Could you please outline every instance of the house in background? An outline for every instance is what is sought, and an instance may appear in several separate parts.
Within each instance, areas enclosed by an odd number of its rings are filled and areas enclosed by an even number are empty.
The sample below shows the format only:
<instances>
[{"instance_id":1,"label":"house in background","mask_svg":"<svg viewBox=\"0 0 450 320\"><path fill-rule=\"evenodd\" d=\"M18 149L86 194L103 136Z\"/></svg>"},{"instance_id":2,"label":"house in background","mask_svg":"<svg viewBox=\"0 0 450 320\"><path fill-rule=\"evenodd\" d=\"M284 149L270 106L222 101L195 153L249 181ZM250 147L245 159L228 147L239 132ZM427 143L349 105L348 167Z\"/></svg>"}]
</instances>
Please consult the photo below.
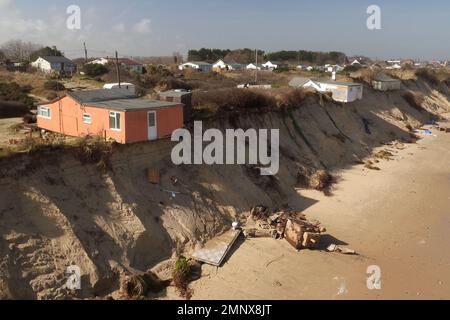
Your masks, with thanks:
<instances>
[{"instance_id":1,"label":"house in background","mask_svg":"<svg viewBox=\"0 0 450 320\"><path fill-rule=\"evenodd\" d=\"M345 67L338 65L336 65L326 64L324 67L325 72L331 73L334 72L342 72L345 68Z\"/></svg>"},{"instance_id":2,"label":"house in background","mask_svg":"<svg viewBox=\"0 0 450 320\"><path fill-rule=\"evenodd\" d=\"M213 69L213 65L209 63L201 61L202 62L187 62L179 66L179 70L187 70L191 69L203 72L211 72Z\"/></svg>"},{"instance_id":3,"label":"house in background","mask_svg":"<svg viewBox=\"0 0 450 320\"><path fill-rule=\"evenodd\" d=\"M228 68L228 64L223 60L221 59L219 60L213 64L213 70L216 71L217 69L222 70L226 70Z\"/></svg>"},{"instance_id":4,"label":"house in background","mask_svg":"<svg viewBox=\"0 0 450 320\"><path fill-rule=\"evenodd\" d=\"M111 61L111 59L107 58L99 58L89 62L88 64L97 64L104 65L104 66L110 63Z\"/></svg>"},{"instance_id":5,"label":"house in background","mask_svg":"<svg viewBox=\"0 0 450 320\"><path fill-rule=\"evenodd\" d=\"M381 91L400 90L401 86L401 81L397 79L394 79L390 77L383 73L378 73L374 78L372 81L373 88L376 90Z\"/></svg>"},{"instance_id":6,"label":"house in background","mask_svg":"<svg viewBox=\"0 0 450 320\"><path fill-rule=\"evenodd\" d=\"M283 63L276 61L269 61L263 64L262 65L265 69L272 70L283 68L287 68L288 66L288 64Z\"/></svg>"},{"instance_id":7,"label":"house in background","mask_svg":"<svg viewBox=\"0 0 450 320\"><path fill-rule=\"evenodd\" d=\"M129 90L131 94L135 95L136 93L136 87L134 84L125 82L123 83L109 83L104 85L103 88L104 89L110 89L108 90L115 89L125 89Z\"/></svg>"},{"instance_id":8,"label":"house in background","mask_svg":"<svg viewBox=\"0 0 450 320\"><path fill-rule=\"evenodd\" d=\"M315 67L308 65L301 65L297 66L297 69L302 70L311 71L315 70Z\"/></svg>"},{"instance_id":9,"label":"house in background","mask_svg":"<svg viewBox=\"0 0 450 320\"><path fill-rule=\"evenodd\" d=\"M390 70L397 70L402 68L403 67L399 64L395 63L396 64L390 64L386 67L385 68L385 69Z\"/></svg>"},{"instance_id":10,"label":"house in background","mask_svg":"<svg viewBox=\"0 0 450 320\"><path fill-rule=\"evenodd\" d=\"M259 64L251 63L246 66L247 71L248 70L262 70L264 68L262 64Z\"/></svg>"},{"instance_id":11,"label":"house in background","mask_svg":"<svg viewBox=\"0 0 450 320\"><path fill-rule=\"evenodd\" d=\"M366 67L372 63L372 62L369 58L365 57L358 56L356 57L352 57L348 60L351 61L349 65L359 67Z\"/></svg>"},{"instance_id":12,"label":"house in background","mask_svg":"<svg viewBox=\"0 0 450 320\"><path fill-rule=\"evenodd\" d=\"M31 66L45 73L55 73L68 74L72 75L76 72L77 68L76 64L68 58L61 56L47 56L43 57L39 57L36 61L31 63Z\"/></svg>"},{"instance_id":13,"label":"house in background","mask_svg":"<svg viewBox=\"0 0 450 320\"><path fill-rule=\"evenodd\" d=\"M363 63L358 59L353 60L350 64L350 65L355 66L363 66Z\"/></svg>"},{"instance_id":14,"label":"house in background","mask_svg":"<svg viewBox=\"0 0 450 320\"><path fill-rule=\"evenodd\" d=\"M183 128L183 104L175 102L168 102L138 98L125 89L99 89L96 90L69 92L64 96L53 101L38 106L37 126L41 129L76 137L90 136L98 136L114 140L121 144L154 140L169 137L175 129Z\"/></svg>"},{"instance_id":15,"label":"house in background","mask_svg":"<svg viewBox=\"0 0 450 320\"><path fill-rule=\"evenodd\" d=\"M239 71L245 69L245 65L240 64L233 61L234 62L225 62L225 61L221 59L212 65L213 69L213 70L217 72L224 71Z\"/></svg>"},{"instance_id":16,"label":"house in background","mask_svg":"<svg viewBox=\"0 0 450 320\"><path fill-rule=\"evenodd\" d=\"M158 99L162 101L182 103L184 106L184 122L187 123L190 121L192 112L192 92L182 89L175 89L177 90L172 90L164 92L159 93L158 95Z\"/></svg>"},{"instance_id":17,"label":"house in background","mask_svg":"<svg viewBox=\"0 0 450 320\"><path fill-rule=\"evenodd\" d=\"M107 57L108 58L99 58L89 62L88 64L97 64L105 66L109 64L114 64L118 63L122 68L128 71L133 72L140 74L144 73L144 65L138 62L128 58L120 58L116 60L115 58L111 58Z\"/></svg>"},{"instance_id":18,"label":"house in background","mask_svg":"<svg viewBox=\"0 0 450 320\"><path fill-rule=\"evenodd\" d=\"M28 64L26 62L20 61L15 61L7 60L5 61L0 61L0 66L4 66L8 71L13 72L17 71L22 72L26 72Z\"/></svg>"},{"instance_id":19,"label":"house in background","mask_svg":"<svg viewBox=\"0 0 450 320\"><path fill-rule=\"evenodd\" d=\"M325 93L330 92L332 95L332 99L338 102L342 102L346 103L351 102L362 99L363 95L363 85L358 83L344 82L340 82L332 80L316 78L295 77L291 80L289 84L291 87L302 88L311 88L319 92Z\"/></svg>"},{"instance_id":20,"label":"house in background","mask_svg":"<svg viewBox=\"0 0 450 320\"><path fill-rule=\"evenodd\" d=\"M124 69L128 71L133 72L140 74L142 74L144 71L144 65L131 59L125 58L120 58L119 61L119 65Z\"/></svg>"},{"instance_id":21,"label":"house in background","mask_svg":"<svg viewBox=\"0 0 450 320\"><path fill-rule=\"evenodd\" d=\"M298 88L304 87L304 85L311 81L311 79L306 77L295 77L289 82L289 86L291 87Z\"/></svg>"}]
</instances>

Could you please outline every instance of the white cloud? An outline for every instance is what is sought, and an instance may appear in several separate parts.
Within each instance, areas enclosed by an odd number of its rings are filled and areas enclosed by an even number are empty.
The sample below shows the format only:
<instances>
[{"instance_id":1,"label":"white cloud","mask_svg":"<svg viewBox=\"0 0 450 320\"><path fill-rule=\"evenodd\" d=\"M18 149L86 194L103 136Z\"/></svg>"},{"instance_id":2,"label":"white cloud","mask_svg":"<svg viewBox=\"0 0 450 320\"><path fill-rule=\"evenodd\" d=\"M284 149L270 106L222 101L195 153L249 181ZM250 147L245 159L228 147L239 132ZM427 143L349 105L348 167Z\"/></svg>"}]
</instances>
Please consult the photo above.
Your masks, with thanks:
<instances>
[{"instance_id":1,"label":"white cloud","mask_svg":"<svg viewBox=\"0 0 450 320\"><path fill-rule=\"evenodd\" d=\"M147 34L151 32L151 20L149 19L142 19L142 20L134 25L133 30L135 32L139 34Z\"/></svg>"},{"instance_id":2,"label":"white cloud","mask_svg":"<svg viewBox=\"0 0 450 320\"><path fill-rule=\"evenodd\" d=\"M149 55L154 40L149 37L152 31L150 19L137 20L134 24L121 19L113 22L100 10L94 7L81 7L81 29L69 30L66 25L68 17L65 6L57 5L48 7L42 14L35 15L27 9L21 8L20 2L13 0L0 0L0 46L5 42L12 39L18 39L40 44L46 46L56 46L72 59L84 55L83 42L86 42L89 56L103 56L112 55L116 49L123 55ZM146 41L142 42L144 36Z\"/></svg>"}]
</instances>

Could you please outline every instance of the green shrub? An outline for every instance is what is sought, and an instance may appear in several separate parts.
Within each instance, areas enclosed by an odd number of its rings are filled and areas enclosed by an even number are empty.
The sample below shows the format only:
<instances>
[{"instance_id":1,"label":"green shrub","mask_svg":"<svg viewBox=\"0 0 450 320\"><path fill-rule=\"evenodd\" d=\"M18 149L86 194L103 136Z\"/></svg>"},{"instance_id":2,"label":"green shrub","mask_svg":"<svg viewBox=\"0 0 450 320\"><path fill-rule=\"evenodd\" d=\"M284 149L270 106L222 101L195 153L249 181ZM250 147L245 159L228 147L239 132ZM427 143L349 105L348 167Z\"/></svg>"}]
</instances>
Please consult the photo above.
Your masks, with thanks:
<instances>
[{"instance_id":1,"label":"green shrub","mask_svg":"<svg viewBox=\"0 0 450 320\"><path fill-rule=\"evenodd\" d=\"M232 89L223 89L207 91L207 92L194 91L193 96L193 107L204 106L212 108L216 110L229 111L237 109L251 109L274 108L277 104L275 98L263 93L246 89L230 88Z\"/></svg>"},{"instance_id":2,"label":"green shrub","mask_svg":"<svg viewBox=\"0 0 450 320\"><path fill-rule=\"evenodd\" d=\"M30 107L34 104L35 100L27 95L33 90L30 86L21 86L13 81L9 83L0 83L0 101L18 102L28 107Z\"/></svg>"},{"instance_id":3,"label":"green shrub","mask_svg":"<svg viewBox=\"0 0 450 320\"><path fill-rule=\"evenodd\" d=\"M108 68L106 66L99 64L87 64L83 66L83 71L87 76L94 77L98 77L103 75L109 72Z\"/></svg>"},{"instance_id":4,"label":"green shrub","mask_svg":"<svg viewBox=\"0 0 450 320\"><path fill-rule=\"evenodd\" d=\"M185 299L190 299L192 295L192 291L188 288L189 282L190 266L188 260L184 256L180 256L175 263L172 274L173 278L173 283L176 288L182 297L187 298Z\"/></svg>"},{"instance_id":5,"label":"green shrub","mask_svg":"<svg viewBox=\"0 0 450 320\"><path fill-rule=\"evenodd\" d=\"M30 112L30 108L23 104L24 103L16 102L0 101L0 118L7 118L22 117Z\"/></svg>"},{"instance_id":6,"label":"green shrub","mask_svg":"<svg viewBox=\"0 0 450 320\"><path fill-rule=\"evenodd\" d=\"M96 166L103 171L111 170L111 165L110 160L112 153L112 145L108 142L99 137L94 137L86 136L78 140L74 149L74 155L81 163L86 164L92 164Z\"/></svg>"},{"instance_id":7,"label":"green shrub","mask_svg":"<svg viewBox=\"0 0 450 320\"><path fill-rule=\"evenodd\" d=\"M170 78L163 79L158 82L158 86L162 87L166 90L180 89L191 90L192 90L192 86L184 81L172 77L168 77Z\"/></svg>"}]
</instances>

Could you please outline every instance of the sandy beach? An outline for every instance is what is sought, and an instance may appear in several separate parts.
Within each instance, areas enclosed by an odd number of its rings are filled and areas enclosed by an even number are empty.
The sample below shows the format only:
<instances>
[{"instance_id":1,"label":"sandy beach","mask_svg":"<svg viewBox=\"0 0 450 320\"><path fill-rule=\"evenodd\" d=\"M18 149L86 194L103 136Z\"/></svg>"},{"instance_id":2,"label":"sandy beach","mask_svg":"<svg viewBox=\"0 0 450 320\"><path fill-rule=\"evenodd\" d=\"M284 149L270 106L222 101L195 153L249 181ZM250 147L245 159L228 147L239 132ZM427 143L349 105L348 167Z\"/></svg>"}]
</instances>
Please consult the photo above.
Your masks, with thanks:
<instances>
[{"instance_id":1,"label":"sandy beach","mask_svg":"<svg viewBox=\"0 0 450 320\"><path fill-rule=\"evenodd\" d=\"M330 198L317 191L299 191L303 197L314 199L318 202L304 210L308 218L317 219L327 228L330 236L326 241L345 245L357 251L358 255L352 256L320 251L306 251L296 252L285 240L260 239L242 240L234 249L222 268L203 266L203 278L192 284L195 299L442 299L450 299L450 235L448 231L450 227L450 134L433 130L433 135L421 135L421 140L414 144L408 144L401 148L389 148L394 154L393 161L381 160L377 165L381 171L367 169L361 164L338 172L339 180ZM366 269L373 264L381 267L381 290L368 290ZM300 203L291 202L292 207L302 207Z\"/></svg>"}]
</instances>

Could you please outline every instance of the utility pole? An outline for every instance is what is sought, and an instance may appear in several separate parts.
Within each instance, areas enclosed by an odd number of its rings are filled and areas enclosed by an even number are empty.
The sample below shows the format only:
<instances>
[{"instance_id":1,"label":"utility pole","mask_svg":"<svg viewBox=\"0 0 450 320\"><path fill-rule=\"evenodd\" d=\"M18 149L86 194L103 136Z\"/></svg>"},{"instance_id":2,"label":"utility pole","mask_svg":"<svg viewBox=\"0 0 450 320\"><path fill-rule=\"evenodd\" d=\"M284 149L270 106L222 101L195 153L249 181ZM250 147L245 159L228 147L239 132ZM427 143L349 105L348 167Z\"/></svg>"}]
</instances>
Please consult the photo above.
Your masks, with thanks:
<instances>
[{"instance_id":1,"label":"utility pole","mask_svg":"<svg viewBox=\"0 0 450 320\"><path fill-rule=\"evenodd\" d=\"M258 49L255 50L256 58L256 63L255 68L256 66L255 73L255 84L257 84L258 78Z\"/></svg>"},{"instance_id":2,"label":"utility pole","mask_svg":"<svg viewBox=\"0 0 450 320\"><path fill-rule=\"evenodd\" d=\"M121 80L120 73L119 64L118 53L117 51L115 52L116 58L116 66L117 76L119 88L121 88Z\"/></svg>"},{"instance_id":3,"label":"utility pole","mask_svg":"<svg viewBox=\"0 0 450 320\"><path fill-rule=\"evenodd\" d=\"M84 46L85 59L86 63L88 59L88 54L86 46L86 45L85 41L83 44Z\"/></svg>"}]
</instances>

